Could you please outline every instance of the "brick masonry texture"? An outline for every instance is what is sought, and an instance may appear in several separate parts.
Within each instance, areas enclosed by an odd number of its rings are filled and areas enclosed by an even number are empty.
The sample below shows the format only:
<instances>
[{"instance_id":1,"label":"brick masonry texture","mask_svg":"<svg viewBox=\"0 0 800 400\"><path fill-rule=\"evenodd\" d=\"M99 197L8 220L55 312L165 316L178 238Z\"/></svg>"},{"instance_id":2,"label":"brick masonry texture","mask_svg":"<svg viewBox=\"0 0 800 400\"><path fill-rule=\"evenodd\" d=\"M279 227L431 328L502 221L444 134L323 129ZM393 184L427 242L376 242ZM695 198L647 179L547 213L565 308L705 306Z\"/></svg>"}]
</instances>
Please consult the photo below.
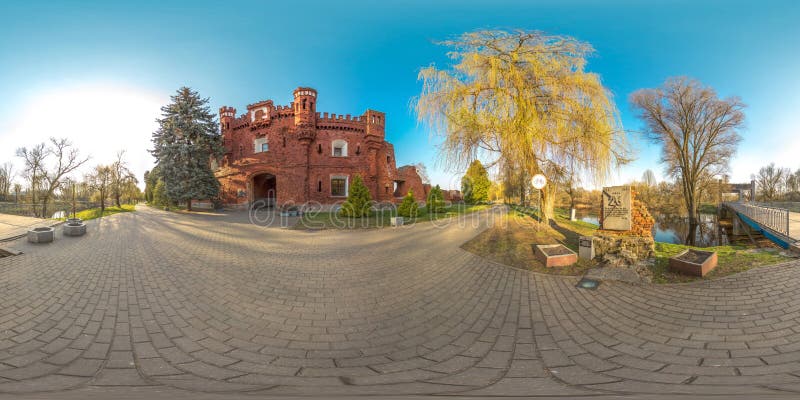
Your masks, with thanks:
<instances>
[{"instance_id":1,"label":"brick masonry texture","mask_svg":"<svg viewBox=\"0 0 800 400\"><path fill-rule=\"evenodd\" d=\"M246 393L264 396L457 394L467 396L593 395L634 393L748 395L785 394L800 391L800 281L796 273L798 262L756 269L720 280L681 285L655 286L605 282L595 291L575 289L577 278L543 275L491 263L461 249L460 245L480 232L493 212L482 213L478 224L421 223L408 227L358 231L297 231L251 225L245 212L206 215L170 213L138 206L138 211L90 221L85 237L57 237L53 244L36 245L18 241L7 244L25 253L0 260L0 393L45 392L75 389L95 391L150 387L219 393Z\"/></svg>"},{"instance_id":2,"label":"brick masonry texture","mask_svg":"<svg viewBox=\"0 0 800 400\"><path fill-rule=\"evenodd\" d=\"M396 167L394 149L385 139L386 115L381 112L370 110L359 116L329 114L317 112L317 92L313 88L300 88L294 90L294 101L287 106L274 105L271 99L246 106L247 112L236 118L236 108L220 107L220 117L225 153L216 175L221 184L223 201L229 205L242 205L264 198L273 199L277 204L313 202L331 204L344 200L344 196L334 193L332 179L346 176L350 183L357 174L362 177L374 200L382 202L395 202L413 188L417 200L424 201L427 191L413 166ZM334 147L346 145L335 153ZM266 143L266 152L261 146Z\"/></svg>"}]
</instances>

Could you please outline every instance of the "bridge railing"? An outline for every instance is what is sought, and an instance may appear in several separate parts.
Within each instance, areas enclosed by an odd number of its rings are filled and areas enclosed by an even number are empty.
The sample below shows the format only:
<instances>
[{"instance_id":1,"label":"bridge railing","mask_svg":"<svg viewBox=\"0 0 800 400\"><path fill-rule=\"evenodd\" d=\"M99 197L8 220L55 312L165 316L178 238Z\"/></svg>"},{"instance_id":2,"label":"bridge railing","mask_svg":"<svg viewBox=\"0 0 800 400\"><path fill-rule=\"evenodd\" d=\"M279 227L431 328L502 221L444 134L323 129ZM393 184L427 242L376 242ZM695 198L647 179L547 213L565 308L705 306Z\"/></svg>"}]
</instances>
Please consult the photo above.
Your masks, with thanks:
<instances>
[{"instance_id":1,"label":"bridge railing","mask_svg":"<svg viewBox=\"0 0 800 400\"><path fill-rule=\"evenodd\" d=\"M734 202L727 202L724 204L737 212L744 215L763 226L768 228L781 235L789 236L789 229L790 213L787 209L742 203Z\"/></svg>"}]
</instances>

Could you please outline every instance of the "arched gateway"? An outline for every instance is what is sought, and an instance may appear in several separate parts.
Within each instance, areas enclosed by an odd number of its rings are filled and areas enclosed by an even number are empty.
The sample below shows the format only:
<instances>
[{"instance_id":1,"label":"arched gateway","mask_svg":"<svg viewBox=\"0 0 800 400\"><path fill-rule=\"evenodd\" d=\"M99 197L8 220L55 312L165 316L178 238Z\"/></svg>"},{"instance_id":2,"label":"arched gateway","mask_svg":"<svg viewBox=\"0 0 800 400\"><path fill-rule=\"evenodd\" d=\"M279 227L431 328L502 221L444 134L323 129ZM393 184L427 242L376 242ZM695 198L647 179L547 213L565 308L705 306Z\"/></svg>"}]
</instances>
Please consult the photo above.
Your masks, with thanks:
<instances>
[{"instance_id":1,"label":"arched gateway","mask_svg":"<svg viewBox=\"0 0 800 400\"><path fill-rule=\"evenodd\" d=\"M255 203L264 200L266 207L274 207L276 203L277 193L277 187L275 175L268 173L261 173L253 176L251 184L252 190L252 201L254 205Z\"/></svg>"}]
</instances>

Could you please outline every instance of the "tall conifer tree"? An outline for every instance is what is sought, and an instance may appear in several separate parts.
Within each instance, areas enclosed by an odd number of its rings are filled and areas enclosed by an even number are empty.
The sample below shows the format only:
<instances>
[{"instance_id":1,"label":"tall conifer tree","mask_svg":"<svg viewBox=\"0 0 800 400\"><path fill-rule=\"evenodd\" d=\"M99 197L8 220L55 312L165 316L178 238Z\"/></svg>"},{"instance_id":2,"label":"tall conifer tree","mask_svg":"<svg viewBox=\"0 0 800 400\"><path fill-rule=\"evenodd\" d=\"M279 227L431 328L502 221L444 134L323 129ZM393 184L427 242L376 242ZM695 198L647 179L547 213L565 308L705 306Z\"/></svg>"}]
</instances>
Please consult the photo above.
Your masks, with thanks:
<instances>
[{"instance_id":1,"label":"tall conifer tree","mask_svg":"<svg viewBox=\"0 0 800 400\"><path fill-rule=\"evenodd\" d=\"M470 165L462 179L461 183L462 187L462 193L464 197L464 201L469 204L484 202L489 201L489 190L491 186L491 181L489 180L488 173L479 160L475 159Z\"/></svg>"},{"instance_id":2,"label":"tall conifer tree","mask_svg":"<svg viewBox=\"0 0 800 400\"><path fill-rule=\"evenodd\" d=\"M158 120L159 128L153 135L154 148L150 151L156 159L160 174L164 182L166 197L173 202L186 202L191 211L191 199L208 199L218 196L219 184L211 169L210 161L213 157L220 158L222 153L221 138L216 120L208 105L208 99L200 97L197 92L183 86L171 98L171 103L161 108L162 118Z\"/></svg>"}]
</instances>

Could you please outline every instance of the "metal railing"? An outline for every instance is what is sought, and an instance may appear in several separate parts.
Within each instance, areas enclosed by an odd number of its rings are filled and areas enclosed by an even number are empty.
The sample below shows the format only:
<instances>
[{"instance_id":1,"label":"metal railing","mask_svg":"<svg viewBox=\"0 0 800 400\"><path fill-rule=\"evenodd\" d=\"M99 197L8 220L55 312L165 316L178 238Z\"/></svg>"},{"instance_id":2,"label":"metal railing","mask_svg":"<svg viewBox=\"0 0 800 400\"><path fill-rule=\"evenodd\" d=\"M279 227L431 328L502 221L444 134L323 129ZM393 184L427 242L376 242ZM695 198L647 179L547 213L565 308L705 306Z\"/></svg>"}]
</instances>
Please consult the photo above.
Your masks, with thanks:
<instances>
[{"instance_id":1,"label":"metal railing","mask_svg":"<svg viewBox=\"0 0 800 400\"><path fill-rule=\"evenodd\" d=\"M777 233L784 235L788 237L790 230L790 212L786 209L745 203L731 202L727 202L724 204L737 212L751 219L761 225Z\"/></svg>"}]
</instances>

